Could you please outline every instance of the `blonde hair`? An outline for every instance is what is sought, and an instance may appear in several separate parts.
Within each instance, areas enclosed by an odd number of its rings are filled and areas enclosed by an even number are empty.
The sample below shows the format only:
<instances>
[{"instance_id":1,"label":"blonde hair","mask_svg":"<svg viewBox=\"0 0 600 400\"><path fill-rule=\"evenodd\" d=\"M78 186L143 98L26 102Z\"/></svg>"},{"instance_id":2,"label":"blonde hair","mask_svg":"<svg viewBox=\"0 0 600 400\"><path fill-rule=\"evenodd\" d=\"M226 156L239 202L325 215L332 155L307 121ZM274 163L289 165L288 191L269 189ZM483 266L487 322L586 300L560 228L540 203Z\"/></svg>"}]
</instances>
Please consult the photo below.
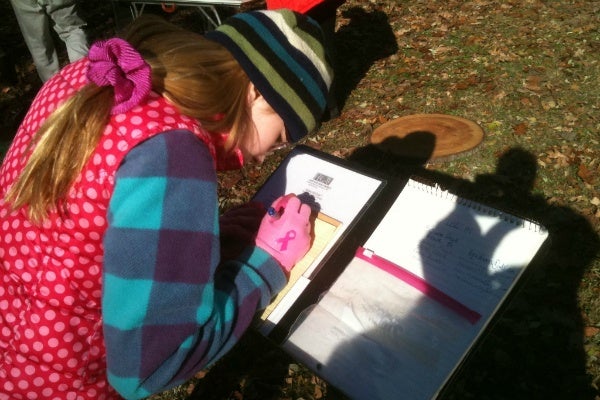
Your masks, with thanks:
<instances>
[{"instance_id":1,"label":"blonde hair","mask_svg":"<svg viewBox=\"0 0 600 400\"><path fill-rule=\"evenodd\" d=\"M138 18L123 37L137 49L152 69L152 89L171 101L183 114L196 118L209 132L230 132L226 148L230 149L242 140L252 124L247 105L249 79L230 52L219 44L205 39L200 35L180 28L159 17L149 15ZM91 82L56 109L38 130L30 145L35 146L23 171L7 194L6 199L14 209L27 206L28 217L35 223L40 223L47 217L50 210L62 211L67 193L94 150L108 121L114 95L112 87L99 87Z\"/></svg>"}]
</instances>

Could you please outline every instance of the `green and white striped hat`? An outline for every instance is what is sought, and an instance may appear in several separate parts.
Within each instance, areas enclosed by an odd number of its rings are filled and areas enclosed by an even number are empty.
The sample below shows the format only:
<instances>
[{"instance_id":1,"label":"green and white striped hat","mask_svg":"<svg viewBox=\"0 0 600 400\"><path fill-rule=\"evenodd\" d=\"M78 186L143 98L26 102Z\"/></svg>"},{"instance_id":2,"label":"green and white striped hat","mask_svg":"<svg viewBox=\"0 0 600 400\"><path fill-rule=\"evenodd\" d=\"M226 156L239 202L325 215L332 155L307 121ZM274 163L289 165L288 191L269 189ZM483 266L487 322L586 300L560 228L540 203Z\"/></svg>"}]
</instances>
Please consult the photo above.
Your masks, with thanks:
<instances>
[{"instance_id":1,"label":"green and white striped hat","mask_svg":"<svg viewBox=\"0 0 600 400\"><path fill-rule=\"evenodd\" d=\"M249 78L272 108L278 113L285 123L289 141L296 142L316 128L320 122L327 104L329 90L333 77L333 72L324 47L323 34L317 22L301 14L285 9L255 11L240 13L229 18L215 30L206 33L205 37L221 44L229 50L247 74Z\"/></svg>"}]
</instances>

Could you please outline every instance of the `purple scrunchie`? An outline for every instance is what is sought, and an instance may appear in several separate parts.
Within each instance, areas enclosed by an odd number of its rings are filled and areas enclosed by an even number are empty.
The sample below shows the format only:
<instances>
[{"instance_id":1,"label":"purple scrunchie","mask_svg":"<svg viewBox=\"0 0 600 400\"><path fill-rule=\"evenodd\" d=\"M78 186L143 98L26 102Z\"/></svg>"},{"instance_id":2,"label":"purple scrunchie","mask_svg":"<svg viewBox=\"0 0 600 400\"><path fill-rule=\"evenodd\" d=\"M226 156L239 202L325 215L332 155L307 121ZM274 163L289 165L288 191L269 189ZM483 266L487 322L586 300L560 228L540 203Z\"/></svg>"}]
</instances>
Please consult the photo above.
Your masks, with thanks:
<instances>
[{"instance_id":1,"label":"purple scrunchie","mask_svg":"<svg viewBox=\"0 0 600 400\"><path fill-rule=\"evenodd\" d=\"M111 110L111 116L126 112L143 101L151 90L151 69L136 49L123 39L116 38L94 43L89 50L88 58L90 62L87 71L87 76L89 80L99 86L114 86L114 104Z\"/></svg>"}]
</instances>

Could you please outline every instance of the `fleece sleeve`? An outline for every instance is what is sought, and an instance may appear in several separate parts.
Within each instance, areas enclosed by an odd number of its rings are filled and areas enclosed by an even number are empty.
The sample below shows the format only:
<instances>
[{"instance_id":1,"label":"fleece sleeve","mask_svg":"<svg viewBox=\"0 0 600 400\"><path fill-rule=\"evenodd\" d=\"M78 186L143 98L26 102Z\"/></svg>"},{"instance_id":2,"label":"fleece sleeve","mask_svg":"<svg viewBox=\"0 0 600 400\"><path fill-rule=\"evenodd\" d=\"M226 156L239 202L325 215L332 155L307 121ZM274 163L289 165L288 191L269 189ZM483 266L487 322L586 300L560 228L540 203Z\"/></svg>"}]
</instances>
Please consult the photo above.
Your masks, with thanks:
<instances>
[{"instance_id":1,"label":"fleece sleeve","mask_svg":"<svg viewBox=\"0 0 600 400\"><path fill-rule=\"evenodd\" d=\"M217 189L216 176L213 161L205 144L188 131L172 131L155 136L132 149L118 170L108 212L109 225L104 240L105 255L104 260L102 308L109 383L124 397L130 399L143 398L185 382L197 372L213 363L233 346L250 324L257 310L266 307L272 298L285 284L285 277L276 261L259 248L250 247L236 260L220 263Z\"/></svg>"}]
</instances>

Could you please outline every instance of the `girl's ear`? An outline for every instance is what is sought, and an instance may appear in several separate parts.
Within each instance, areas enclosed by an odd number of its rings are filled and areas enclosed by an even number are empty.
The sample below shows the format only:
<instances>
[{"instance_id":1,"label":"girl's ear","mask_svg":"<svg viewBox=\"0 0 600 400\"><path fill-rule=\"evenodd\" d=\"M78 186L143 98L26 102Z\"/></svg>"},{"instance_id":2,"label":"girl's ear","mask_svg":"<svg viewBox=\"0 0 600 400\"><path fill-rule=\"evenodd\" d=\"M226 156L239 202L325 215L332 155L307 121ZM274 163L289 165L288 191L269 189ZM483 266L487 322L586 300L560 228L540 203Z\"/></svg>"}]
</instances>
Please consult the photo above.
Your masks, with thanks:
<instances>
[{"instance_id":1,"label":"girl's ear","mask_svg":"<svg viewBox=\"0 0 600 400\"><path fill-rule=\"evenodd\" d=\"M261 98L262 96L258 90L253 83L250 82L248 87L247 102L250 107L256 100Z\"/></svg>"}]
</instances>

